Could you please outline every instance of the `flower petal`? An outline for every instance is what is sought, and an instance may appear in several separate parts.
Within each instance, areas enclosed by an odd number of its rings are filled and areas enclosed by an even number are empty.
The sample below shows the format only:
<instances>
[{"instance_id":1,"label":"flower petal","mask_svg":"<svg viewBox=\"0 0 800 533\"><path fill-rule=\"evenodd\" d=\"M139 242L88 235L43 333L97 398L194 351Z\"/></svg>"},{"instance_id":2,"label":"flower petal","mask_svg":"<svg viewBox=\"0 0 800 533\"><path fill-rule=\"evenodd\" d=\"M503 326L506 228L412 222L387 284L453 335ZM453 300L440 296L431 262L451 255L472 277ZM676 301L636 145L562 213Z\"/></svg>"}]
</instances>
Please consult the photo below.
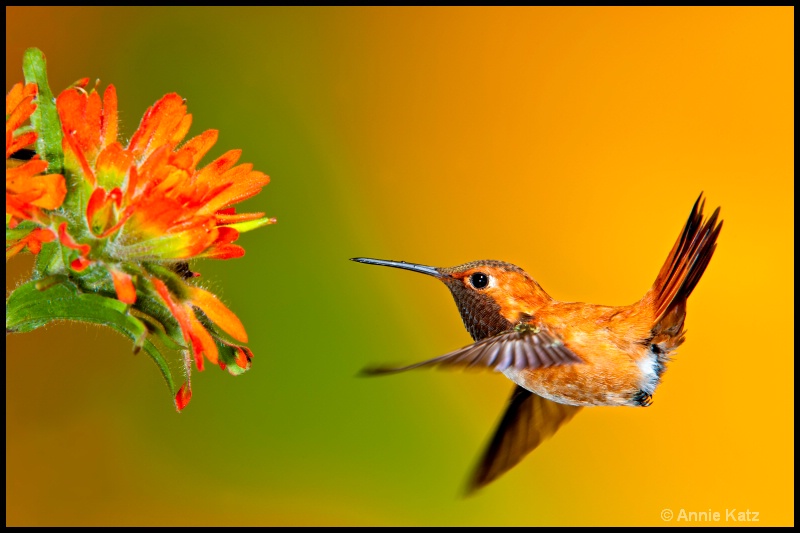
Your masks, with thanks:
<instances>
[{"instance_id":1,"label":"flower petal","mask_svg":"<svg viewBox=\"0 0 800 533\"><path fill-rule=\"evenodd\" d=\"M195 168L204 155L205 155L216 142L218 138L218 130L207 130L200 135L191 139L184 144L176 154L181 153L191 153L191 168Z\"/></svg>"},{"instance_id":2,"label":"flower petal","mask_svg":"<svg viewBox=\"0 0 800 533\"><path fill-rule=\"evenodd\" d=\"M194 340L191 335L191 327L188 316L187 309L182 305L174 301L163 281L155 277L149 278L159 296L163 299L173 316L177 320L187 346L193 346L195 350L199 347L194 346Z\"/></svg>"},{"instance_id":3,"label":"flower petal","mask_svg":"<svg viewBox=\"0 0 800 533\"><path fill-rule=\"evenodd\" d=\"M105 188L99 187L93 191L86 208L86 217L88 225L94 235L103 238L107 236L114 230L118 228L120 224L118 223L119 213L118 213L122 198L122 191L118 188L114 188L110 193L106 194Z\"/></svg>"},{"instance_id":4,"label":"flower petal","mask_svg":"<svg viewBox=\"0 0 800 533\"><path fill-rule=\"evenodd\" d=\"M218 364L218 348L212 337L202 324L196 317L194 313L190 311L187 313L194 337L198 340L202 348L202 352L201 353L196 353L196 358L199 358L202 353L212 364ZM198 365L199 370L203 368L202 359Z\"/></svg>"},{"instance_id":5,"label":"flower petal","mask_svg":"<svg viewBox=\"0 0 800 533\"><path fill-rule=\"evenodd\" d=\"M126 304L131 305L135 303L136 299L136 290L130 275L125 272L119 270L111 269L110 271L118 300Z\"/></svg>"},{"instance_id":6,"label":"flower petal","mask_svg":"<svg viewBox=\"0 0 800 533\"><path fill-rule=\"evenodd\" d=\"M104 93L104 105L101 130L101 135L103 146L109 146L117 141L118 129L118 104L116 91L114 85L108 85Z\"/></svg>"},{"instance_id":7,"label":"flower petal","mask_svg":"<svg viewBox=\"0 0 800 533\"><path fill-rule=\"evenodd\" d=\"M273 217L265 217L252 220L247 220L239 222L225 224L225 226L236 230L240 233L248 232L263 226L277 223L277 219ZM254 215L258 215L261 213L257 213Z\"/></svg>"},{"instance_id":8,"label":"flower petal","mask_svg":"<svg viewBox=\"0 0 800 533\"><path fill-rule=\"evenodd\" d=\"M36 254L41 250L43 243L52 242L56 237L54 233L49 229L45 228L36 228L24 237L7 247L6 253L7 259L11 257L26 247L33 253Z\"/></svg>"},{"instance_id":9,"label":"flower petal","mask_svg":"<svg viewBox=\"0 0 800 533\"><path fill-rule=\"evenodd\" d=\"M178 95L174 93L164 96L150 108L146 112L137 130L131 139L128 148L137 160L142 161L146 159L156 150L166 145L173 147L184 137L191 123L191 115L187 115L185 101Z\"/></svg>"},{"instance_id":10,"label":"flower petal","mask_svg":"<svg viewBox=\"0 0 800 533\"><path fill-rule=\"evenodd\" d=\"M190 401L192 396L192 391L190 386L188 386L188 383L184 383L180 388L177 393L175 397L175 402L178 412L182 411Z\"/></svg>"},{"instance_id":11,"label":"flower petal","mask_svg":"<svg viewBox=\"0 0 800 533\"><path fill-rule=\"evenodd\" d=\"M30 117L36 107L34 100L37 93L37 85L34 83L30 83L24 86L21 82L14 85L7 95L6 102L6 160L13 153L19 149L32 143L30 134L15 135L16 130L22 126ZM35 132L32 139L35 140Z\"/></svg>"},{"instance_id":12,"label":"flower petal","mask_svg":"<svg viewBox=\"0 0 800 533\"><path fill-rule=\"evenodd\" d=\"M37 134L32 131L20 134L10 140L7 134L6 158L8 159L21 149L34 143L37 138Z\"/></svg>"},{"instance_id":13,"label":"flower petal","mask_svg":"<svg viewBox=\"0 0 800 533\"><path fill-rule=\"evenodd\" d=\"M239 367L245 370L249 369L253 355L252 351L248 348L243 346L237 346L238 356L237 354L236 362Z\"/></svg>"},{"instance_id":14,"label":"flower petal","mask_svg":"<svg viewBox=\"0 0 800 533\"><path fill-rule=\"evenodd\" d=\"M96 186L96 178L92 166L87 158L86 154L80 145L80 142L72 130L63 129L63 145L65 160L65 169L81 176L92 186Z\"/></svg>"},{"instance_id":15,"label":"flower petal","mask_svg":"<svg viewBox=\"0 0 800 533\"><path fill-rule=\"evenodd\" d=\"M125 151L119 143L113 143L104 148L98 156L95 166L95 173L100 186L108 188L122 187L128 174L132 169L133 157L129 152ZM134 189L129 192L133 193L135 190L135 183L133 183ZM128 187L132 187L129 182Z\"/></svg>"},{"instance_id":16,"label":"flower petal","mask_svg":"<svg viewBox=\"0 0 800 533\"><path fill-rule=\"evenodd\" d=\"M214 295L210 292L198 287L192 287L189 292L191 304L198 308L213 322L229 335L240 342L248 342L247 334L243 325L239 318Z\"/></svg>"},{"instance_id":17,"label":"flower petal","mask_svg":"<svg viewBox=\"0 0 800 533\"><path fill-rule=\"evenodd\" d=\"M17 82L7 94L6 103L6 116L11 115L15 108L17 108L20 104L22 102L28 98L36 96L37 92L37 85L34 83L23 84L23 82Z\"/></svg>"},{"instance_id":18,"label":"flower petal","mask_svg":"<svg viewBox=\"0 0 800 533\"><path fill-rule=\"evenodd\" d=\"M6 173L7 197L11 196L21 203L34 207L51 210L60 207L66 195L66 182L60 174L37 175L47 168L47 162L39 159L34 159L14 168L7 168Z\"/></svg>"},{"instance_id":19,"label":"flower petal","mask_svg":"<svg viewBox=\"0 0 800 533\"><path fill-rule=\"evenodd\" d=\"M59 235L59 239L61 243L71 249L78 250L81 256L86 256L91 250L90 245L86 244L78 244L67 232L67 223L63 221L60 225L58 229Z\"/></svg>"},{"instance_id":20,"label":"flower petal","mask_svg":"<svg viewBox=\"0 0 800 533\"><path fill-rule=\"evenodd\" d=\"M84 257L79 256L70 263L70 268L76 272L80 272L86 269L92 262Z\"/></svg>"}]
</instances>

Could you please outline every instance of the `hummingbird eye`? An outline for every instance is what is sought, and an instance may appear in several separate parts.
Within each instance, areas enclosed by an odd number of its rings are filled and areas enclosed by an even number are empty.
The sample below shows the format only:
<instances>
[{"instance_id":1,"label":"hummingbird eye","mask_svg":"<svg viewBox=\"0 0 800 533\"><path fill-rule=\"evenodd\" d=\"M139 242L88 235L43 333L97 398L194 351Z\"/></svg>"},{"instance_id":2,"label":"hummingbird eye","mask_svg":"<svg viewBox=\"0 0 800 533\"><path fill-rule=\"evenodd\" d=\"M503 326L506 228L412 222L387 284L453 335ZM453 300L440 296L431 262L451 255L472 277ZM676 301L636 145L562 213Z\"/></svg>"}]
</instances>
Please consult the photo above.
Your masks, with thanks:
<instances>
[{"instance_id":1,"label":"hummingbird eye","mask_svg":"<svg viewBox=\"0 0 800 533\"><path fill-rule=\"evenodd\" d=\"M485 273L478 272L471 275L469 279L472 286L477 289L482 289L488 286L489 282L489 278Z\"/></svg>"}]
</instances>

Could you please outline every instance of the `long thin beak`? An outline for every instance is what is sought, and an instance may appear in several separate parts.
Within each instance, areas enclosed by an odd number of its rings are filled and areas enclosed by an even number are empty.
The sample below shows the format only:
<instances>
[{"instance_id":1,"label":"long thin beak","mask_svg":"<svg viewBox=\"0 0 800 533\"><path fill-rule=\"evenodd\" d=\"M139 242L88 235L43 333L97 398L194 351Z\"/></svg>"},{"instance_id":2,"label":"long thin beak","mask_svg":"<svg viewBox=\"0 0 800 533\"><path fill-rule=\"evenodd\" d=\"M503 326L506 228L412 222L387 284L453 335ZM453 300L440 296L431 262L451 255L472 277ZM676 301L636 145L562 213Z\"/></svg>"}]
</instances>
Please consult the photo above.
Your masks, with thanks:
<instances>
[{"instance_id":1,"label":"long thin beak","mask_svg":"<svg viewBox=\"0 0 800 533\"><path fill-rule=\"evenodd\" d=\"M382 260L367 258L352 258L351 260L362 263L404 269L429 275L440 278L445 276L435 268L433 267L399 261Z\"/></svg>"}]
</instances>

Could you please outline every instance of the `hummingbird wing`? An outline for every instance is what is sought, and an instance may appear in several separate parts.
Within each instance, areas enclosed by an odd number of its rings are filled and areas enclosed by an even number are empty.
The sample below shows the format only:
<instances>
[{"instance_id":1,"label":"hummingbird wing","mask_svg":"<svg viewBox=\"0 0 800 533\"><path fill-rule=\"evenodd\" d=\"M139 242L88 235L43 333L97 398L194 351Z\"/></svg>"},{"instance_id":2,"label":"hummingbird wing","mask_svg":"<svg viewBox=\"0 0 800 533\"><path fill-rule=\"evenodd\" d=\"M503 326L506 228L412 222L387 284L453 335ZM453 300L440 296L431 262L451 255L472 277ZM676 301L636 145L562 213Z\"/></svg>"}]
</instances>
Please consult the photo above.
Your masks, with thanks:
<instances>
[{"instance_id":1,"label":"hummingbird wing","mask_svg":"<svg viewBox=\"0 0 800 533\"><path fill-rule=\"evenodd\" d=\"M516 386L509 401L508 406L492 438L470 480L467 489L468 494L486 485L517 464L529 453L558 430L560 426L568 422L582 407L553 402L533 393L522 387Z\"/></svg>"},{"instance_id":2,"label":"hummingbird wing","mask_svg":"<svg viewBox=\"0 0 800 533\"><path fill-rule=\"evenodd\" d=\"M389 374L427 366L454 366L488 368L501 372L513 366L519 369L531 369L584 362L544 327L527 324L519 324L513 329L479 341L453 352L428 360L399 368L383 367L366 368L361 372L368 375Z\"/></svg>"}]
</instances>

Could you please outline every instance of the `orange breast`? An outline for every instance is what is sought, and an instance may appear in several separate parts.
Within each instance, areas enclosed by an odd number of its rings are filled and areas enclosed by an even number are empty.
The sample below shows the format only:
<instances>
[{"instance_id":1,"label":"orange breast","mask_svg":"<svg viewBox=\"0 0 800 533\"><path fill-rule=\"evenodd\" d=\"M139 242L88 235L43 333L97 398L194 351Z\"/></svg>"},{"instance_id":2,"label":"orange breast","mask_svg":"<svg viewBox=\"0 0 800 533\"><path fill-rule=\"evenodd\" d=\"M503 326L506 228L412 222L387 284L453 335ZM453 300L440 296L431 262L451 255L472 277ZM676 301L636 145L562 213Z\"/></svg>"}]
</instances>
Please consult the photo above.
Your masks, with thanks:
<instances>
[{"instance_id":1,"label":"orange breast","mask_svg":"<svg viewBox=\"0 0 800 533\"><path fill-rule=\"evenodd\" d=\"M647 370L648 346L641 341L649 335L650 319L638 305L618 307L601 306L579 303L554 303L537 311L535 321L562 339L567 347L582 359L584 363L537 369L509 369L504 373L516 383L533 392L553 401L574 405L636 405L632 398L644 387L648 379L643 370Z\"/></svg>"}]
</instances>

